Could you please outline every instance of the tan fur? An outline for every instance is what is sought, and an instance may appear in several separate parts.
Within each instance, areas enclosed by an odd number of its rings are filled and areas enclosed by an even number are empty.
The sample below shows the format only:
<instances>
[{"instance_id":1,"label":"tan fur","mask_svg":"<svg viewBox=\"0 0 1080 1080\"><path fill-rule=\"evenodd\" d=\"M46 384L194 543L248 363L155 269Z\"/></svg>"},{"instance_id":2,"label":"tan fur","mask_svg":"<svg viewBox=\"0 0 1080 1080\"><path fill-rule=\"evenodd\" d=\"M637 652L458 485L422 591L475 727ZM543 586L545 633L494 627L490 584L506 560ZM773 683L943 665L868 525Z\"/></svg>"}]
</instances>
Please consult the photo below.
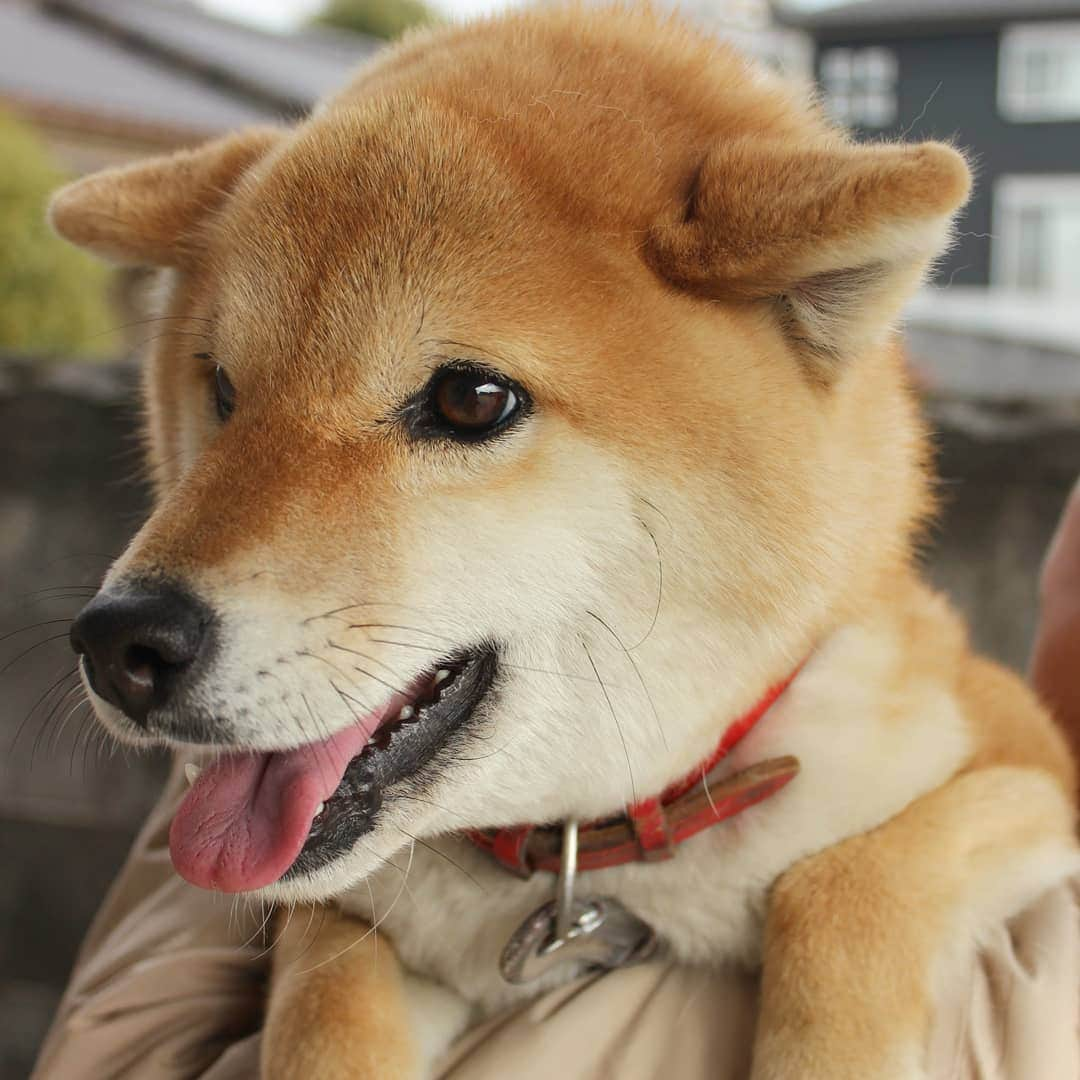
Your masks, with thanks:
<instances>
[{"instance_id":1,"label":"tan fur","mask_svg":"<svg viewBox=\"0 0 1080 1080\"><path fill-rule=\"evenodd\" d=\"M332 907L300 909L279 915L274 950L273 992L269 1000L261 1047L261 1075L268 1080L291 1080L298 1077L338 1080L367 1076L396 1080L412 1080L419 1068L407 1019L401 975L389 941L380 940Z\"/></svg>"},{"instance_id":2,"label":"tan fur","mask_svg":"<svg viewBox=\"0 0 1080 1080\"><path fill-rule=\"evenodd\" d=\"M160 505L105 583L160 571L183 580L223 611L233 637L209 693L244 746L272 749L317 737L289 705L301 696L326 731L352 722L322 676L350 653L405 680L441 655L430 639L504 641L507 687L475 753L447 763L425 801L389 800L371 837L320 878L266 889L269 898L310 902L330 895L389 934L405 966L457 1000L436 1023L434 996L409 997L415 1023L452 1034L450 1016L488 1013L529 995L500 983L494 960L508 932L551 891L550 880L515 881L453 835L464 827L603 816L684 774L765 688L811 656L796 683L732 757L732 768L797 751L803 772L782 794L694 840L673 862L594 872L589 887L618 897L653 923L671 954L688 963L764 962L764 997L753 1080L914 1079L936 984L953 950L1074 867L1072 763L1047 717L1015 677L972 655L962 625L913 570L912 540L929 511L925 440L892 328L903 301L942 246L970 182L962 157L948 146L856 146L795 93L720 46L646 12L529 11L413 38L387 52L294 132L250 132L184 155L84 180L56 196L52 220L61 233L108 256L169 267L163 332L148 373L150 446ZM399 977L388 948L369 969L370 940L307 979L279 964L268 1017L269 1075L406 1076L420 1058L404 1035ZM441 362L458 357L487 362L530 389L536 414L510 436L477 452L410 444L391 416ZM236 414L222 427L208 404L212 362L224 364L238 391ZM364 931L333 912L308 949L327 958ZM379 697L383 680L365 669L357 693ZM409 860L409 904L398 904L402 888L395 857ZM286 689L269 698L254 675L263 668ZM346 603L359 612L328 627L322 614ZM130 738L120 717L99 702L102 719Z\"/></svg>"}]
</instances>

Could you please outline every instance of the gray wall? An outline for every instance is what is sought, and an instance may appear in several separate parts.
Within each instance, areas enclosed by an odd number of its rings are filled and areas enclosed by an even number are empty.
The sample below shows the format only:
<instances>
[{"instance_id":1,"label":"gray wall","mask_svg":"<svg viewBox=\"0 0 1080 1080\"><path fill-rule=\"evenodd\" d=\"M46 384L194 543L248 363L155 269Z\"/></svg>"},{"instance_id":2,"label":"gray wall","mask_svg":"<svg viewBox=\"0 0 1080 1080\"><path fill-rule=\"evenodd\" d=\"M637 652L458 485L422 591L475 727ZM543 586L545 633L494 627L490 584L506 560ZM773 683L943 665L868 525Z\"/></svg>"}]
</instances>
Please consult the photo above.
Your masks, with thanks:
<instances>
[{"instance_id":1,"label":"gray wall","mask_svg":"<svg viewBox=\"0 0 1080 1080\"><path fill-rule=\"evenodd\" d=\"M934 139L950 140L972 153L977 175L975 193L959 224L958 241L939 266L935 280L963 285L989 284L994 178L1008 173L1080 173L1080 123L1010 123L1003 119L997 109L998 33L990 29L944 37L915 32L910 36L875 35L870 32L848 35L831 34L818 43L818 60L822 50L836 46L857 48L883 45L895 52L898 62L898 121L892 128L859 133L863 139Z\"/></svg>"},{"instance_id":2,"label":"gray wall","mask_svg":"<svg viewBox=\"0 0 1080 1080\"><path fill-rule=\"evenodd\" d=\"M0 1080L25 1076L82 934L161 782L164 764L158 757L101 755L89 738L94 728L76 712L61 733L59 725L68 705L53 709L74 666L63 633L82 599L73 587L90 588L139 522L146 507L146 492L138 480L132 369L79 365L50 368L0 363L0 635L16 632L0 642L0 686L0 995ZM1024 663L1032 630L1037 567L1060 506L1080 468L1080 432L1035 414L1002 413L941 404L937 410L946 427L940 441L944 511L928 561L933 578L952 592L970 617L980 646L1017 667ZM22 632L22 628L53 619L60 621ZM60 585L57 593L30 593ZM41 696L59 678L57 692Z\"/></svg>"}]
</instances>

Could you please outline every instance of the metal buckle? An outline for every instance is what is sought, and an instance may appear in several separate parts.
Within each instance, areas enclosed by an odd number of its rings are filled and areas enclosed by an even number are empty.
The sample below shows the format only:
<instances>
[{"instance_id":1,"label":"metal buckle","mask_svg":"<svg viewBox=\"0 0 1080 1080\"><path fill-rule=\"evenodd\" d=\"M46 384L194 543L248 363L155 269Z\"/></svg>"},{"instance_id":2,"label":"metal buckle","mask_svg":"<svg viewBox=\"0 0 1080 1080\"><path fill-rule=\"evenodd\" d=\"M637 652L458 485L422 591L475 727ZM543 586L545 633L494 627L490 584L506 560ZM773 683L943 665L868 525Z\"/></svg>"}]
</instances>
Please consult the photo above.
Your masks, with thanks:
<instances>
[{"instance_id":1,"label":"metal buckle","mask_svg":"<svg viewBox=\"0 0 1080 1080\"><path fill-rule=\"evenodd\" d=\"M541 905L518 927L505 946L500 959L500 969L504 979L515 985L530 982L559 967L573 967L575 971L566 973L567 978L593 969L611 969L643 961L655 951L656 939L651 927L609 896L580 901L574 898L578 858L578 822L570 819L564 825L562 850L554 900Z\"/></svg>"}]
</instances>

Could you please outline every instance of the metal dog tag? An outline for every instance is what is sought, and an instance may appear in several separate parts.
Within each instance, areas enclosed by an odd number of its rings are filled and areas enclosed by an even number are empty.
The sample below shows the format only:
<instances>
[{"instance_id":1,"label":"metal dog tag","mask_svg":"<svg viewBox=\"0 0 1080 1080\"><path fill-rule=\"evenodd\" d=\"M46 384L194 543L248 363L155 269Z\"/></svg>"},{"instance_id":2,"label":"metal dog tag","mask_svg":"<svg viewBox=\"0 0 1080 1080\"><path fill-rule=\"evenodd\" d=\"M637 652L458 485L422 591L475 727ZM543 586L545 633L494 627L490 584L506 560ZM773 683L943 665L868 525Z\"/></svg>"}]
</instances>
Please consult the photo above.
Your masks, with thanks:
<instances>
[{"instance_id":1,"label":"metal dog tag","mask_svg":"<svg viewBox=\"0 0 1080 1080\"><path fill-rule=\"evenodd\" d=\"M611 969L645 960L655 950L656 942L652 929L613 898L606 897L577 902L573 896L577 865L577 822L570 820L564 826L562 854L557 886L557 899L541 905L517 929L505 946L500 961L500 969L505 981L516 984L529 982L558 967L567 966L576 969L569 975L597 969Z\"/></svg>"},{"instance_id":2,"label":"metal dog tag","mask_svg":"<svg viewBox=\"0 0 1080 1080\"><path fill-rule=\"evenodd\" d=\"M563 937L556 933L558 901L550 901L538 908L514 933L503 950L500 967L503 978L514 984L527 983L558 967L566 966L577 969L567 975L579 974L591 969L611 969L645 960L654 950L656 942L651 928L613 899L605 897L573 903L571 924Z\"/></svg>"}]
</instances>

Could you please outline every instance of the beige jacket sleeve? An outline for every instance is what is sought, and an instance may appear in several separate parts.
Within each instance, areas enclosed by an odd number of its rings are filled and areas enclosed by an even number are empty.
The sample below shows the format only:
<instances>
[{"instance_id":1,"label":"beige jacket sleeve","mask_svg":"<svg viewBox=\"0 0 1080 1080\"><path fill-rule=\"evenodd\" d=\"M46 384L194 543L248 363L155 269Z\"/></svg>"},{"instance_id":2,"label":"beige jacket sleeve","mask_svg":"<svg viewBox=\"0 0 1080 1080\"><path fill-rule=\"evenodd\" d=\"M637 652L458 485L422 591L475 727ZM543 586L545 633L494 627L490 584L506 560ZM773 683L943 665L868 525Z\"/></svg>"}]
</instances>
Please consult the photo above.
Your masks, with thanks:
<instances>
[{"instance_id":1,"label":"beige jacket sleeve","mask_svg":"<svg viewBox=\"0 0 1080 1080\"><path fill-rule=\"evenodd\" d=\"M166 834L181 781L174 775L89 933L35 1071L34 1080L105 1080L109 1078L232 1080L257 1077L261 1013L268 965L260 934L263 912L187 886L171 871ZM563 1080L747 1080L756 995L754 979L658 963L578 981L469 1033L449 1054L439 1071L439 1080L547 1080L556 1073ZM1080 883L1056 889L992 935L948 986L940 1004L928 1051L931 1078L940 1080L1080 1080Z\"/></svg>"}]
</instances>

